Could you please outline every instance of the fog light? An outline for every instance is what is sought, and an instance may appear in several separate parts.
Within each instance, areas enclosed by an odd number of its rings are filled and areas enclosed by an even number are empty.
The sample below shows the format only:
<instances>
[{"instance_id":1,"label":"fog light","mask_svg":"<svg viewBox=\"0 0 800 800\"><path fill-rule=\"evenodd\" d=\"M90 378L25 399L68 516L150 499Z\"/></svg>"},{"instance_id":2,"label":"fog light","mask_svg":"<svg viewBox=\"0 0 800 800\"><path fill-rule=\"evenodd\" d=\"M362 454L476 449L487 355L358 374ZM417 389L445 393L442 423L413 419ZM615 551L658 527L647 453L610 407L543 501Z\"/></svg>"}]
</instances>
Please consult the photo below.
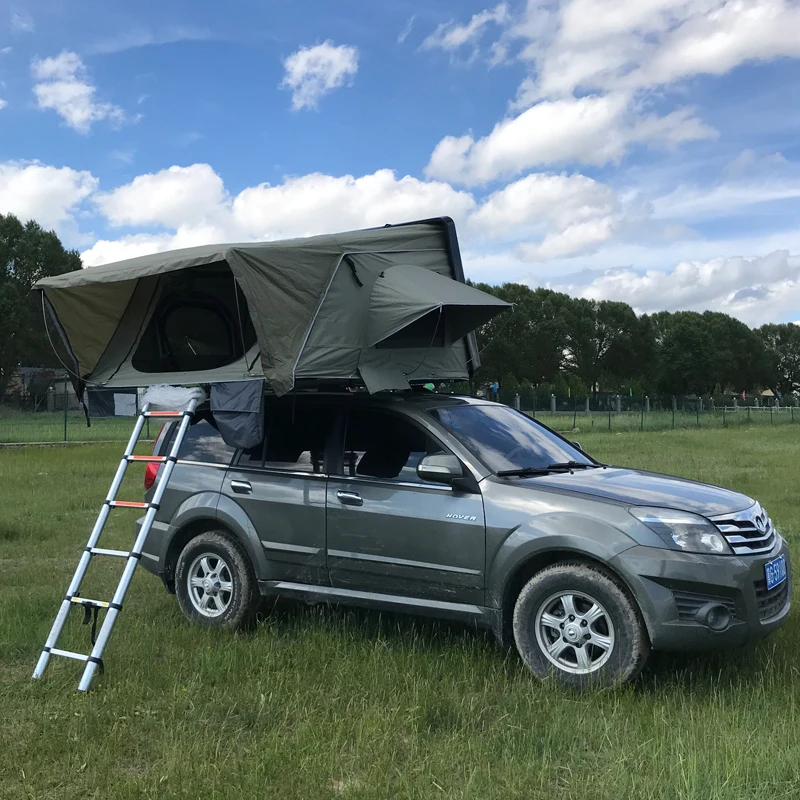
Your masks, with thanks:
<instances>
[{"instance_id":1,"label":"fog light","mask_svg":"<svg viewBox=\"0 0 800 800\"><path fill-rule=\"evenodd\" d=\"M719 603L715 603L711 602L704 605L696 612L695 619L701 624L716 632L724 631L730 624L731 620L731 614L729 609L725 606Z\"/></svg>"}]
</instances>

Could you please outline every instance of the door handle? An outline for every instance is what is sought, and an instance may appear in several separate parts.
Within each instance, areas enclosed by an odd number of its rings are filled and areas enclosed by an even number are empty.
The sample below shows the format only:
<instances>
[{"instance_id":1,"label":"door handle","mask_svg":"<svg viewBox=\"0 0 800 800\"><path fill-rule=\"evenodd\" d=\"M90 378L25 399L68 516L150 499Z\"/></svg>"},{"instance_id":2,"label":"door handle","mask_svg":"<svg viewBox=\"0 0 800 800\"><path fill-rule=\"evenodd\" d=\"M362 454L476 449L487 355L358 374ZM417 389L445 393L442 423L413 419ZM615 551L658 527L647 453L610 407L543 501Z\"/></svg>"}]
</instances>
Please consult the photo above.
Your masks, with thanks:
<instances>
[{"instance_id":1,"label":"door handle","mask_svg":"<svg viewBox=\"0 0 800 800\"><path fill-rule=\"evenodd\" d=\"M337 493L337 497L340 502L345 505L359 506L363 506L363 499L359 493L339 490Z\"/></svg>"},{"instance_id":2,"label":"door handle","mask_svg":"<svg viewBox=\"0 0 800 800\"><path fill-rule=\"evenodd\" d=\"M232 491L239 494L250 494L252 491L252 486L248 481L232 480L230 484Z\"/></svg>"}]
</instances>

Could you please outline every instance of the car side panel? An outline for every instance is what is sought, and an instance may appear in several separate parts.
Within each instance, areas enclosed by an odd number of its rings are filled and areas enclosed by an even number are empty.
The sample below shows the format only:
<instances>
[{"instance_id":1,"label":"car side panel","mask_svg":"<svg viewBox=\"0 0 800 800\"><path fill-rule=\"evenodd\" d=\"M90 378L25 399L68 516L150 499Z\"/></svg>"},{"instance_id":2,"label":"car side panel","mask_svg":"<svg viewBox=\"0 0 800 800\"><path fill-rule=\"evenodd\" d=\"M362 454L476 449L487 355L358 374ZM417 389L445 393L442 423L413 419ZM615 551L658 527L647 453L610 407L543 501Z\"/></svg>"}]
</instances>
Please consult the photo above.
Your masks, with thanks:
<instances>
[{"instance_id":1,"label":"car side panel","mask_svg":"<svg viewBox=\"0 0 800 800\"><path fill-rule=\"evenodd\" d=\"M151 571L161 575L164 570L164 560L171 540L175 533L189 522L196 519L214 517L225 471L226 465L210 465L178 461L162 498L159 510L144 546L141 564ZM147 501L152 499L156 484L145 495Z\"/></svg>"}]
</instances>

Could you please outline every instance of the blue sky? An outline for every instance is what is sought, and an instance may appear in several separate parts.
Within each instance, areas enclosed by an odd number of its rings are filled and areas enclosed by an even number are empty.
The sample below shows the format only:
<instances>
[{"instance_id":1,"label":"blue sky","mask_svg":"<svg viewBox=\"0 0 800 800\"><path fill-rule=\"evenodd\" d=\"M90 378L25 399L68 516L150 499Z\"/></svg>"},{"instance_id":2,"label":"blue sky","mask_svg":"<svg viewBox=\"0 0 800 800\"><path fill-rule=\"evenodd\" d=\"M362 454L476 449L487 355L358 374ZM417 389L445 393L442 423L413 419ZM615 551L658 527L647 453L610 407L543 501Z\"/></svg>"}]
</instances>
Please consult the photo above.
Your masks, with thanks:
<instances>
[{"instance_id":1,"label":"blue sky","mask_svg":"<svg viewBox=\"0 0 800 800\"><path fill-rule=\"evenodd\" d=\"M446 214L457 219L468 275L493 283L515 280L593 297L625 300L641 311L684 308L725 310L751 323L800 320L800 19L798 0L558 0L501 3L408 0L317 2L98 2L0 2L0 213L12 212L54 228L91 265L152 251L216 241L283 238Z\"/></svg>"}]
</instances>

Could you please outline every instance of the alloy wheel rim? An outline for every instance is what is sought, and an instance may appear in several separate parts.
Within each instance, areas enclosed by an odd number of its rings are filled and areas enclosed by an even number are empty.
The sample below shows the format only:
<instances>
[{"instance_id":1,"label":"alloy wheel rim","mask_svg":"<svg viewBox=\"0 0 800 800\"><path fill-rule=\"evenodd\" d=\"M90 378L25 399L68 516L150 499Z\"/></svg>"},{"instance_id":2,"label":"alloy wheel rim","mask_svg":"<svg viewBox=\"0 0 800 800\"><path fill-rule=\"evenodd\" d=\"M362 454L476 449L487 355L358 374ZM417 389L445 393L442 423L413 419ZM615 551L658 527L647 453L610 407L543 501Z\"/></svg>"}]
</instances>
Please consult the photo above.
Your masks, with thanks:
<instances>
[{"instance_id":1,"label":"alloy wheel rim","mask_svg":"<svg viewBox=\"0 0 800 800\"><path fill-rule=\"evenodd\" d=\"M194 608L202 615L209 618L217 617L223 614L230 606L233 596L233 583L230 567L224 559L217 554L208 552L196 557L189 568L187 582L189 597Z\"/></svg>"},{"instance_id":2,"label":"alloy wheel rim","mask_svg":"<svg viewBox=\"0 0 800 800\"><path fill-rule=\"evenodd\" d=\"M566 672L577 675L587 675L600 670L610 657L615 645L615 633L613 624L605 608L591 596L582 592L565 591L552 594L540 606L535 618L535 626L537 641L542 652L553 665Z\"/></svg>"}]
</instances>

